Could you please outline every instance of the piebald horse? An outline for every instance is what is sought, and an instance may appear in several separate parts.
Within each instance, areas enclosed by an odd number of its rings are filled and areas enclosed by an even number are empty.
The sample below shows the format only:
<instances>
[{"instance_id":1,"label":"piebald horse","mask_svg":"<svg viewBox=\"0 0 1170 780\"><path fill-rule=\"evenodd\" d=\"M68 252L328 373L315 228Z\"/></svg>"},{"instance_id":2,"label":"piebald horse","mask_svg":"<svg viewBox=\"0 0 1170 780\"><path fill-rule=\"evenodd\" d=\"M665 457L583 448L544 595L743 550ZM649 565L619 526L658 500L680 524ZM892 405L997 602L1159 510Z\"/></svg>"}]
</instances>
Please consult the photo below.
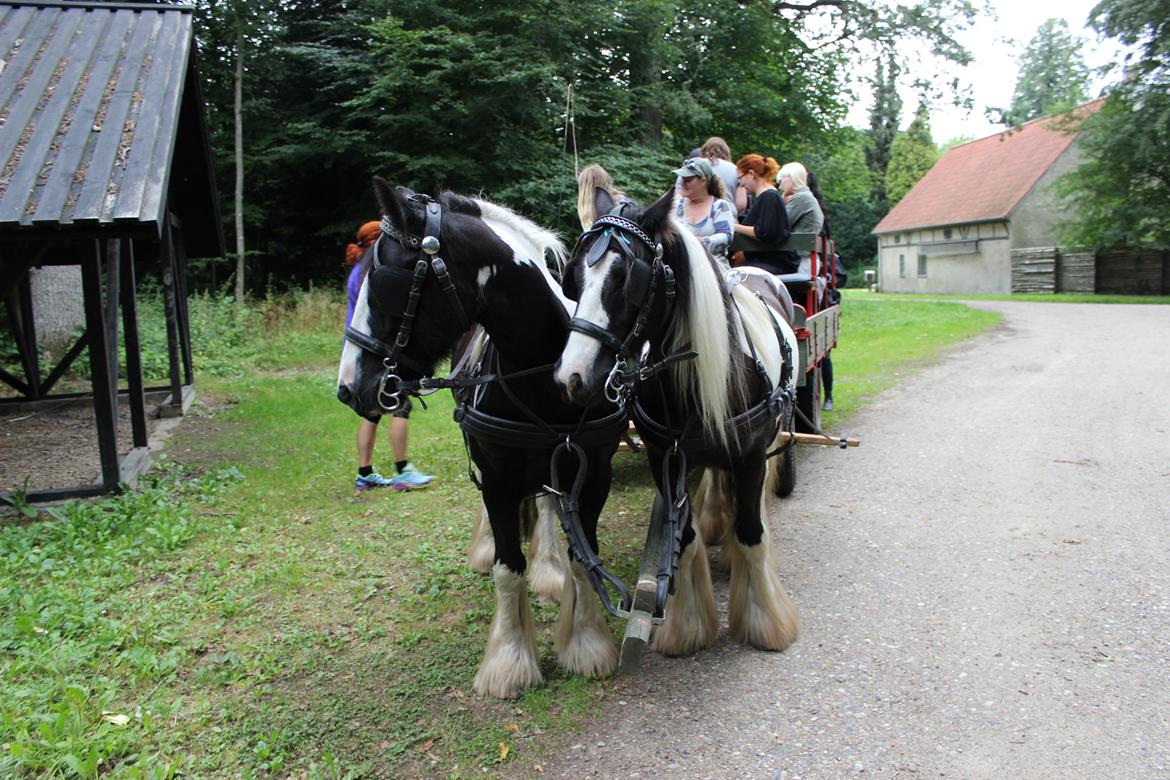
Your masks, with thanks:
<instances>
[{"instance_id":1,"label":"piebald horse","mask_svg":"<svg viewBox=\"0 0 1170 780\"><path fill-rule=\"evenodd\" d=\"M363 417L391 411L402 394L442 386L456 387L458 410L477 471L494 543L493 575L496 607L483 660L473 681L476 692L508 699L541 682L534 625L525 583L526 561L521 545L525 524L522 503L550 483L550 452L559 441L578 432L586 467L580 495L580 523L592 552L597 552L596 525L611 482L610 460L625 426L625 410L590 416L562 400L550 372L567 338L570 305L547 267L546 252L562 265L566 251L556 236L502 206L450 193L432 199L374 178L374 187L383 215L381 236L372 253L340 360L337 397ZM556 639L559 661L569 671L588 676L607 676L617 667L617 650L582 564L575 560L563 579ZM432 379L434 370L475 322L482 326L490 341L484 352L466 364L482 366L482 375L468 374L464 385ZM576 473L566 461L560 481L569 483Z\"/></svg>"},{"instance_id":2,"label":"piebald horse","mask_svg":"<svg viewBox=\"0 0 1170 780\"><path fill-rule=\"evenodd\" d=\"M697 515L728 515L732 523L723 539L723 557L732 564L728 627L733 638L762 649L783 650L795 640L799 632L797 612L780 581L764 514L766 462L792 456L780 437L791 418L798 356L796 339L776 297L780 285L765 274L733 271L726 279L697 238L676 218L672 191L645 210L627 201L616 207L608 192L597 189L595 207L602 216L579 240L565 269L562 288L578 304L555 377L567 399L585 405L600 392L616 394L634 385L634 418L646 448L660 496L674 477L662 469L666 459L678 459L684 470L706 467ZM719 627L702 536L685 521L680 558L664 622L655 632L651 647L670 656L691 653L712 643ZM780 463L771 463L773 476L780 474ZM712 470L726 478L710 479Z\"/></svg>"}]
</instances>

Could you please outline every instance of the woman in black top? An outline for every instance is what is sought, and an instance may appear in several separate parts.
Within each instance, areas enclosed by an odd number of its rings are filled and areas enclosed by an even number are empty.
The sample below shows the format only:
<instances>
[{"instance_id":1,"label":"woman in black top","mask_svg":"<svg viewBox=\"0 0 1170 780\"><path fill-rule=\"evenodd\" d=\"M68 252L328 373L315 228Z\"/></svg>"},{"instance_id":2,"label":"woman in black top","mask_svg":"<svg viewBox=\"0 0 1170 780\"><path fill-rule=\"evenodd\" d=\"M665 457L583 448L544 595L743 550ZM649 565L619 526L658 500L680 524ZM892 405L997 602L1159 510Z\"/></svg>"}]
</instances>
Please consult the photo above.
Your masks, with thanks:
<instances>
[{"instance_id":1,"label":"woman in black top","mask_svg":"<svg viewBox=\"0 0 1170 780\"><path fill-rule=\"evenodd\" d=\"M782 243L787 240L791 232L784 202L774 184L774 178L780 167L774 159L756 154L748 154L741 158L736 165L741 184L755 198L751 208L739 224L733 226L735 232L768 243ZM799 257L794 252L770 251L745 252L744 264L761 268L775 274L796 273L799 266Z\"/></svg>"}]
</instances>

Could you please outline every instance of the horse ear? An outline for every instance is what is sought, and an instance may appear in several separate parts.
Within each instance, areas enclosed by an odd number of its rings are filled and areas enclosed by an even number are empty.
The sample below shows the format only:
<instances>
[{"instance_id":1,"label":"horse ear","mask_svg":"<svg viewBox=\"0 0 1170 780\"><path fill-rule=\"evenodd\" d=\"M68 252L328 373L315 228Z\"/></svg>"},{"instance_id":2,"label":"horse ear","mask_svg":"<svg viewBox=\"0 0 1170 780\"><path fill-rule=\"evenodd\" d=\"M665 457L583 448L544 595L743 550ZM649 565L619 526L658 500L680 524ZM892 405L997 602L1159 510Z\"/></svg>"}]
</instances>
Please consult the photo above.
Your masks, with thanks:
<instances>
[{"instance_id":1,"label":"horse ear","mask_svg":"<svg viewBox=\"0 0 1170 780\"><path fill-rule=\"evenodd\" d=\"M664 236L669 232L671 214L675 209L675 194L673 186L657 201L644 212L639 222L644 231L653 236L657 235Z\"/></svg>"},{"instance_id":2,"label":"horse ear","mask_svg":"<svg viewBox=\"0 0 1170 780\"><path fill-rule=\"evenodd\" d=\"M392 188L386 180L379 176L373 176L373 187L382 214L389 218L392 224L401 229L407 229L405 198L401 188Z\"/></svg>"},{"instance_id":3,"label":"horse ear","mask_svg":"<svg viewBox=\"0 0 1170 780\"><path fill-rule=\"evenodd\" d=\"M605 189L601 187L595 187L594 202L595 218L608 214L613 208L615 204L612 195Z\"/></svg>"}]
</instances>

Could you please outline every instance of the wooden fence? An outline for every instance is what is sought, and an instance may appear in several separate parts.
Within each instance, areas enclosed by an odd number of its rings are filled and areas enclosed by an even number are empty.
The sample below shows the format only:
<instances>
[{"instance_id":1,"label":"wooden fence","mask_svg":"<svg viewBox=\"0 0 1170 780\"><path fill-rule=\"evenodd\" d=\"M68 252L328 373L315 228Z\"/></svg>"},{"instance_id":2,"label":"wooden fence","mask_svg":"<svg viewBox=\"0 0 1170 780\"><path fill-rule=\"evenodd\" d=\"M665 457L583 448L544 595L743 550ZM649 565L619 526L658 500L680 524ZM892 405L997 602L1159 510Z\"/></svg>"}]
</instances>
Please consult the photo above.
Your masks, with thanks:
<instances>
[{"instance_id":1,"label":"wooden fence","mask_svg":"<svg viewBox=\"0 0 1170 780\"><path fill-rule=\"evenodd\" d=\"M1170 295L1170 253L1128 248L1119 248L1097 252L1073 249L1063 250L1057 247L1035 247L1012 250L1011 281L1012 294L1087 293L1147 295Z\"/></svg>"}]
</instances>

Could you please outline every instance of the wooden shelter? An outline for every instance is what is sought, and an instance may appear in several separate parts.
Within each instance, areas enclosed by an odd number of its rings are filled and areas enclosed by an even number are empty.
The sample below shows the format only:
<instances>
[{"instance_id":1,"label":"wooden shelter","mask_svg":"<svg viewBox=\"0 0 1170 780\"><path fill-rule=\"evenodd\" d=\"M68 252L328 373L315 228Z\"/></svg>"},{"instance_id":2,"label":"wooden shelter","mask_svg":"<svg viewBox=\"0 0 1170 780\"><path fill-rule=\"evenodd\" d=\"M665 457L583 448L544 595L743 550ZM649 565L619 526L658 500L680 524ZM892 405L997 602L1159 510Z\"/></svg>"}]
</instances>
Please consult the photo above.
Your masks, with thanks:
<instances>
[{"instance_id":1,"label":"wooden shelter","mask_svg":"<svg viewBox=\"0 0 1170 780\"><path fill-rule=\"evenodd\" d=\"M164 293L169 352L169 397L164 407L180 415L194 392L186 298L185 258L222 256L224 249L204 108L195 60L192 7L159 3L32 1L0 0L0 291L20 357L21 372L0 370L0 381L13 390L0 404L39 404L71 398L92 398L100 455L100 480L94 485L66 486L29 494L30 501L98 494L130 482L148 466L145 392L140 359L136 297L137 278L157 267ZM56 365L43 372L33 315L35 305L29 282L31 268L56 265L80 266L85 332ZM52 395L53 388L75 359L88 349L92 388L86 393ZM115 437L119 403L128 404L133 445L122 454ZM125 350L126 388L119 391L118 330L119 313Z\"/></svg>"}]
</instances>

